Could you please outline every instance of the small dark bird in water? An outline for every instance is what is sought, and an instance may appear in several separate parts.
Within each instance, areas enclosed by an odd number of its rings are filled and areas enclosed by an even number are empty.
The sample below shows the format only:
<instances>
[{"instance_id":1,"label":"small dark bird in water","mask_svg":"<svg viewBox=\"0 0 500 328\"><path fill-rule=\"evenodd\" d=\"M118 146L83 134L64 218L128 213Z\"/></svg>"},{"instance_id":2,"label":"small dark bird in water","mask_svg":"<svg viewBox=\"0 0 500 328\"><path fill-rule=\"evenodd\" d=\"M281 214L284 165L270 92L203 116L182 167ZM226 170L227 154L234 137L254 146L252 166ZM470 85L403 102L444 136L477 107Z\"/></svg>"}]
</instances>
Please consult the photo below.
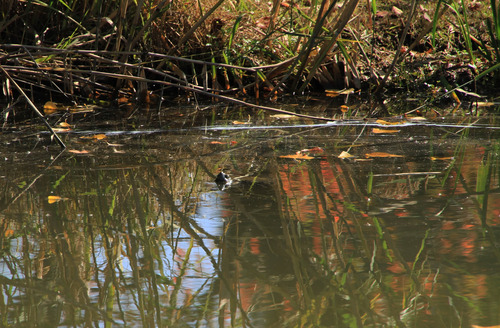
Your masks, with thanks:
<instances>
[{"instance_id":1,"label":"small dark bird in water","mask_svg":"<svg viewBox=\"0 0 500 328\"><path fill-rule=\"evenodd\" d=\"M232 179L227 174L222 171L216 176L215 182L220 190L223 190L228 187L232 183Z\"/></svg>"}]
</instances>

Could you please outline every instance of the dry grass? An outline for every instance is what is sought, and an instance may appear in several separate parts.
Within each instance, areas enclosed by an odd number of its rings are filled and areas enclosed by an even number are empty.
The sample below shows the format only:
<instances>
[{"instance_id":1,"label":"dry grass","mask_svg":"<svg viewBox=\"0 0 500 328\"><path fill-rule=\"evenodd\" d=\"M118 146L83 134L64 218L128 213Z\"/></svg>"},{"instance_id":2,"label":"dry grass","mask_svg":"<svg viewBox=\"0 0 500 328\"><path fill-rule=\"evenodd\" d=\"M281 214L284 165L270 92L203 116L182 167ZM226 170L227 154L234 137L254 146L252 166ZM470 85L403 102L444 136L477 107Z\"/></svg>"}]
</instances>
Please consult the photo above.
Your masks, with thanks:
<instances>
[{"instance_id":1,"label":"dry grass","mask_svg":"<svg viewBox=\"0 0 500 328\"><path fill-rule=\"evenodd\" d=\"M50 5L21 1L3 1L2 7L0 63L23 88L49 90L73 99L95 99L105 94L107 99L118 98L120 94L135 97L140 89L164 94L166 80L169 87L182 86L189 90L200 88L209 92L251 93L255 95L351 88L364 89L376 86L413 88L416 79L439 88L443 75L452 84L459 82L461 69L453 67L474 64L476 71L468 69L469 78L496 63L482 55L481 50L489 41L485 21L490 18L489 5L483 2L464 0L472 39L472 52L467 53L459 20L446 6L441 6L440 15L435 13L438 0L420 4L410 13L411 2L403 8L399 1L388 0L377 3L377 11L372 13L371 2L354 0L339 3L326 0L312 3L287 1L177 1L131 2L123 0L103 3L99 9L93 1L68 1L68 8L58 1ZM66 75L49 71L49 67L66 68ZM31 47L7 47L9 43L26 45ZM437 19L436 33L432 34L433 19ZM166 59L154 54L166 54L174 57ZM261 68L257 70L243 70L239 67ZM211 66L212 62L229 66ZM183 61L191 58L202 62ZM64 51L51 53L56 48ZM19 64L27 69L18 69ZM138 82L137 77L146 78Z\"/></svg>"}]
</instances>

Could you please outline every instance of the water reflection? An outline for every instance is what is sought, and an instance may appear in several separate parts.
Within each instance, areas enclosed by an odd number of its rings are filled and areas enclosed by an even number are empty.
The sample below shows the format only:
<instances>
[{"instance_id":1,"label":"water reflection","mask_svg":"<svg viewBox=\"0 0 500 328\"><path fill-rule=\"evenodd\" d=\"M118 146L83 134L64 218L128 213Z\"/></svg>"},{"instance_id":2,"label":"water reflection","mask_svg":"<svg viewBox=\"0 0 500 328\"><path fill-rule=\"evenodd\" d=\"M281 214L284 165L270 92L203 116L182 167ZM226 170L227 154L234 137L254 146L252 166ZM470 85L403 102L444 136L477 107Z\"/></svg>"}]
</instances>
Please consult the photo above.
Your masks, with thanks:
<instances>
[{"instance_id":1,"label":"water reflection","mask_svg":"<svg viewBox=\"0 0 500 328\"><path fill-rule=\"evenodd\" d=\"M0 222L0 281L2 292L0 308L1 325L54 326L140 326L163 327L192 326L330 326L445 327L500 324L498 289L500 278L499 226L500 222L499 163L500 146L496 130L458 128L447 126L399 126L399 134L377 133L363 125L278 127L275 121L272 129L207 129L202 133L196 129L165 130L144 134L108 134L105 139L82 138L78 133L64 136L70 150L56 158L49 149L22 142L4 148L5 162L1 169L2 192ZM221 191L213 181L221 167L233 177L232 185ZM348 151L354 158L338 159L340 152Z\"/></svg>"}]
</instances>

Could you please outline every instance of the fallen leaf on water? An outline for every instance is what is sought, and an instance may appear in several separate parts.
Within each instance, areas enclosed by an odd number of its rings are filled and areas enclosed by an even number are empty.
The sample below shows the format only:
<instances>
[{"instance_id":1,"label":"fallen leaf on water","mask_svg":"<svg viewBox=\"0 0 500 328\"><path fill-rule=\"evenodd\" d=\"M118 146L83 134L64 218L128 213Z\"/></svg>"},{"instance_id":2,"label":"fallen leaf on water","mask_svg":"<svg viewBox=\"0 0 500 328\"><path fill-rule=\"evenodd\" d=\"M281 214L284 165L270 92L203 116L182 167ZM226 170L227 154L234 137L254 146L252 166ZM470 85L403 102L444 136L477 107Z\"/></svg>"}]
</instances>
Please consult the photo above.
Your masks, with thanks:
<instances>
[{"instance_id":1,"label":"fallen leaf on water","mask_svg":"<svg viewBox=\"0 0 500 328\"><path fill-rule=\"evenodd\" d=\"M95 134L97 135L85 136L80 137L80 139L87 139L102 140L108 137L104 134Z\"/></svg>"},{"instance_id":2,"label":"fallen leaf on water","mask_svg":"<svg viewBox=\"0 0 500 328\"><path fill-rule=\"evenodd\" d=\"M309 149L304 149L299 152L317 153L322 153L325 151L322 148L318 147L314 147Z\"/></svg>"},{"instance_id":3,"label":"fallen leaf on water","mask_svg":"<svg viewBox=\"0 0 500 328\"><path fill-rule=\"evenodd\" d=\"M55 196L51 195L52 196L48 196L48 203L51 204L58 202L62 200L64 200L67 198L63 198L59 196Z\"/></svg>"},{"instance_id":4,"label":"fallen leaf on water","mask_svg":"<svg viewBox=\"0 0 500 328\"><path fill-rule=\"evenodd\" d=\"M62 122L58 124L61 128L69 128L71 125L69 123L65 122Z\"/></svg>"},{"instance_id":5,"label":"fallen leaf on water","mask_svg":"<svg viewBox=\"0 0 500 328\"><path fill-rule=\"evenodd\" d=\"M412 121L419 121L428 120L424 117L418 116L411 116L413 117L406 116L405 118Z\"/></svg>"},{"instance_id":6,"label":"fallen leaf on water","mask_svg":"<svg viewBox=\"0 0 500 328\"><path fill-rule=\"evenodd\" d=\"M98 135L94 135L93 138L97 140L102 140L108 137L104 134L96 134Z\"/></svg>"},{"instance_id":7,"label":"fallen leaf on water","mask_svg":"<svg viewBox=\"0 0 500 328\"><path fill-rule=\"evenodd\" d=\"M107 145L111 147L120 147L124 146L123 144L119 144L111 143L107 142Z\"/></svg>"},{"instance_id":8,"label":"fallen leaf on water","mask_svg":"<svg viewBox=\"0 0 500 328\"><path fill-rule=\"evenodd\" d=\"M269 116L272 118L285 119L298 118L297 116L286 114L277 114Z\"/></svg>"},{"instance_id":9,"label":"fallen leaf on water","mask_svg":"<svg viewBox=\"0 0 500 328\"><path fill-rule=\"evenodd\" d=\"M68 152L76 154L88 154L89 152L85 150L80 150L70 149L72 150L68 150Z\"/></svg>"},{"instance_id":10,"label":"fallen leaf on water","mask_svg":"<svg viewBox=\"0 0 500 328\"><path fill-rule=\"evenodd\" d=\"M45 114L48 115L49 115L59 110L66 110L66 107L65 107L61 104L56 103L51 101L47 101L44 105L43 109Z\"/></svg>"},{"instance_id":11,"label":"fallen leaf on water","mask_svg":"<svg viewBox=\"0 0 500 328\"><path fill-rule=\"evenodd\" d=\"M348 111L349 107L345 105L341 105L340 108L343 113L346 113Z\"/></svg>"},{"instance_id":12,"label":"fallen leaf on water","mask_svg":"<svg viewBox=\"0 0 500 328\"><path fill-rule=\"evenodd\" d=\"M401 121L397 122L391 122L380 119L376 120L376 124L377 123L385 125L394 125L403 124L405 123Z\"/></svg>"},{"instance_id":13,"label":"fallen leaf on water","mask_svg":"<svg viewBox=\"0 0 500 328\"><path fill-rule=\"evenodd\" d=\"M399 130L392 130L376 128L373 128L373 133L383 134L386 133L397 133L401 131Z\"/></svg>"},{"instance_id":14,"label":"fallen leaf on water","mask_svg":"<svg viewBox=\"0 0 500 328\"><path fill-rule=\"evenodd\" d=\"M368 158L379 158L396 157L405 157L401 155L392 154L383 152L372 152L374 153L369 153L365 154L365 157Z\"/></svg>"},{"instance_id":15,"label":"fallen leaf on water","mask_svg":"<svg viewBox=\"0 0 500 328\"><path fill-rule=\"evenodd\" d=\"M69 128L53 128L52 130L57 133L62 133L71 131L71 129Z\"/></svg>"},{"instance_id":16,"label":"fallen leaf on water","mask_svg":"<svg viewBox=\"0 0 500 328\"><path fill-rule=\"evenodd\" d=\"M345 151L342 151L340 155L337 157L342 159L345 158L349 158L354 156Z\"/></svg>"},{"instance_id":17,"label":"fallen leaf on water","mask_svg":"<svg viewBox=\"0 0 500 328\"><path fill-rule=\"evenodd\" d=\"M298 159L296 160L302 159L306 160L307 159L313 159L315 158L304 154L303 155L300 151L293 155L283 155L278 157L283 158Z\"/></svg>"},{"instance_id":18,"label":"fallen leaf on water","mask_svg":"<svg viewBox=\"0 0 500 328\"><path fill-rule=\"evenodd\" d=\"M354 88L348 88L350 89L336 90L332 89L328 90L325 90L326 96L333 97L335 97L341 95L346 95L354 93Z\"/></svg>"},{"instance_id":19,"label":"fallen leaf on water","mask_svg":"<svg viewBox=\"0 0 500 328\"><path fill-rule=\"evenodd\" d=\"M455 158L453 157L431 157L431 160L435 161L438 160L452 160Z\"/></svg>"},{"instance_id":20,"label":"fallen leaf on water","mask_svg":"<svg viewBox=\"0 0 500 328\"><path fill-rule=\"evenodd\" d=\"M248 122L234 121L233 120L232 124L239 125L245 125L250 123Z\"/></svg>"}]
</instances>

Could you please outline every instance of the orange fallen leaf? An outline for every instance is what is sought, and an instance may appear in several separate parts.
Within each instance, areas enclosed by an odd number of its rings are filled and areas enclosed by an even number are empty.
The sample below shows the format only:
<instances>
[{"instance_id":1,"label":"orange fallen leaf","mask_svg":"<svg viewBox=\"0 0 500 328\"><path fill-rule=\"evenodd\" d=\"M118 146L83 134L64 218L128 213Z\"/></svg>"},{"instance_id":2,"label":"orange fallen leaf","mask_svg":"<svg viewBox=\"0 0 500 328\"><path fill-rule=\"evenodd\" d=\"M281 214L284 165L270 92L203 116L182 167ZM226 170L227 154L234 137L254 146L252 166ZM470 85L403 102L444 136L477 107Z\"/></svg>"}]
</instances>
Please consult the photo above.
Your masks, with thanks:
<instances>
[{"instance_id":1,"label":"orange fallen leaf","mask_svg":"<svg viewBox=\"0 0 500 328\"><path fill-rule=\"evenodd\" d=\"M405 157L401 155L392 154L383 152L372 152L374 153L369 153L365 154L365 157L368 158L379 158L396 157Z\"/></svg>"},{"instance_id":2,"label":"orange fallen leaf","mask_svg":"<svg viewBox=\"0 0 500 328\"><path fill-rule=\"evenodd\" d=\"M235 121L233 121L232 124L239 125L244 125L249 124L249 122Z\"/></svg>"},{"instance_id":3,"label":"orange fallen leaf","mask_svg":"<svg viewBox=\"0 0 500 328\"><path fill-rule=\"evenodd\" d=\"M45 114L48 115L52 114L58 110L59 106L57 103L51 101L47 101L44 105L43 109Z\"/></svg>"},{"instance_id":4,"label":"orange fallen leaf","mask_svg":"<svg viewBox=\"0 0 500 328\"><path fill-rule=\"evenodd\" d=\"M301 159L307 160L309 159L313 159L315 158L304 154L303 155L300 151L295 154L291 155L283 155L278 157L283 158L287 158L300 160Z\"/></svg>"},{"instance_id":5,"label":"orange fallen leaf","mask_svg":"<svg viewBox=\"0 0 500 328\"><path fill-rule=\"evenodd\" d=\"M70 149L72 150L68 150L68 152L76 154L88 154L89 152L85 150L80 150Z\"/></svg>"},{"instance_id":6,"label":"orange fallen leaf","mask_svg":"<svg viewBox=\"0 0 500 328\"><path fill-rule=\"evenodd\" d=\"M396 125L405 123L403 122L391 122L380 119L376 120L376 124L377 123L385 125Z\"/></svg>"},{"instance_id":7,"label":"orange fallen leaf","mask_svg":"<svg viewBox=\"0 0 500 328\"><path fill-rule=\"evenodd\" d=\"M71 125L69 123L65 122L61 122L60 124L59 122L59 126L62 128L69 128Z\"/></svg>"},{"instance_id":8,"label":"orange fallen leaf","mask_svg":"<svg viewBox=\"0 0 500 328\"><path fill-rule=\"evenodd\" d=\"M44 105L44 110L57 110L58 104L54 102L50 101L47 101Z\"/></svg>"},{"instance_id":9,"label":"orange fallen leaf","mask_svg":"<svg viewBox=\"0 0 500 328\"><path fill-rule=\"evenodd\" d=\"M95 134L97 135L85 136L81 136L80 139L87 139L102 140L108 137L104 134Z\"/></svg>"},{"instance_id":10,"label":"orange fallen leaf","mask_svg":"<svg viewBox=\"0 0 500 328\"><path fill-rule=\"evenodd\" d=\"M343 113L346 113L348 111L349 107L345 105L341 105L340 108Z\"/></svg>"},{"instance_id":11,"label":"orange fallen leaf","mask_svg":"<svg viewBox=\"0 0 500 328\"><path fill-rule=\"evenodd\" d=\"M59 196L55 196L51 195L52 196L48 196L48 203L51 204L58 202L62 200L63 200L63 198Z\"/></svg>"},{"instance_id":12,"label":"orange fallen leaf","mask_svg":"<svg viewBox=\"0 0 500 328\"><path fill-rule=\"evenodd\" d=\"M225 142L215 141L211 141L210 144L221 144L222 145L227 143Z\"/></svg>"},{"instance_id":13,"label":"orange fallen leaf","mask_svg":"<svg viewBox=\"0 0 500 328\"><path fill-rule=\"evenodd\" d=\"M238 143L238 142L233 140L233 141L230 142L231 145L234 145Z\"/></svg>"},{"instance_id":14,"label":"orange fallen leaf","mask_svg":"<svg viewBox=\"0 0 500 328\"><path fill-rule=\"evenodd\" d=\"M97 140L102 140L108 137L104 134L96 134L98 135L94 135L93 138Z\"/></svg>"},{"instance_id":15,"label":"orange fallen leaf","mask_svg":"<svg viewBox=\"0 0 500 328\"><path fill-rule=\"evenodd\" d=\"M381 134L390 133L397 133L401 131L399 130L391 130L385 129L373 128L373 133Z\"/></svg>"}]
</instances>

